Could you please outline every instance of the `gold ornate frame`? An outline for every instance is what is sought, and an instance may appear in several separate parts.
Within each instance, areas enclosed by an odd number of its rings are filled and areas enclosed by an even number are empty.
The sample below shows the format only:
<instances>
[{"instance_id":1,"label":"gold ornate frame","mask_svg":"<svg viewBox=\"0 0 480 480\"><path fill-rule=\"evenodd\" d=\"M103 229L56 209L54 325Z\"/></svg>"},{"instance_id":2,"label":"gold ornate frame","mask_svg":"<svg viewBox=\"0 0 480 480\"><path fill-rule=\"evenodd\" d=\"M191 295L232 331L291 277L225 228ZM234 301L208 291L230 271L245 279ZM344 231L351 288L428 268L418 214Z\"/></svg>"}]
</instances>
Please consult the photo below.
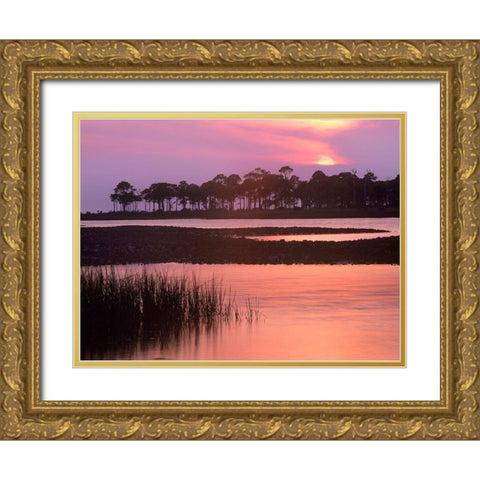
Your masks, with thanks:
<instances>
[{"instance_id":1,"label":"gold ornate frame","mask_svg":"<svg viewBox=\"0 0 480 480\"><path fill-rule=\"evenodd\" d=\"M2 293L0 352L0 438L9 439L215 439L220 438L239 439L478 439L480 435L478 322L479 278L477 254L480 207L477 192L480 137L478 128L480 75L479 41L0 41L1 115L0 139L2 196L1 200L2 236L0 240ZM43 401L40 394L40 83L46 79L159 79L181 79L434 79L440 81L441 137L441 332L440 401L177 401L77 401Z\"/></svg>"}]
</instances>

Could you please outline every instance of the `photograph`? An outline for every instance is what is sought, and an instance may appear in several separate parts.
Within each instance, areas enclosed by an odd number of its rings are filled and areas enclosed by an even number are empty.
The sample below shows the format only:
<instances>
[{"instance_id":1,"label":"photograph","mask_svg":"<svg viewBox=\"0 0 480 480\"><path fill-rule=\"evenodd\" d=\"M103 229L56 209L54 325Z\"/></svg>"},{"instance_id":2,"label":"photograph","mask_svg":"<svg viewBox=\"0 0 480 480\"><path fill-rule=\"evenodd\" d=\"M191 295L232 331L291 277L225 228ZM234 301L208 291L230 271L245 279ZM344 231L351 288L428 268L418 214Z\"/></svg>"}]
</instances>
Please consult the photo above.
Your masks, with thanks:
<instances>
[{"instance_id":1,"label":"photograph","mask_svg":"<svg viewBox=\"0 0 480 480\"><path fill-rule=\"evenodd\" d=\"M396 112L308 113L303 112L157 113L74 113L75 166L74 179L75 294L77 307L75 318L76 365L114 365L118 362L133 362L137 365L223 365L354 365L403 366L405 361L405 318L404 305L405 260L402 253L405 231L405 114Z\"/></svg>"}]
</instances>

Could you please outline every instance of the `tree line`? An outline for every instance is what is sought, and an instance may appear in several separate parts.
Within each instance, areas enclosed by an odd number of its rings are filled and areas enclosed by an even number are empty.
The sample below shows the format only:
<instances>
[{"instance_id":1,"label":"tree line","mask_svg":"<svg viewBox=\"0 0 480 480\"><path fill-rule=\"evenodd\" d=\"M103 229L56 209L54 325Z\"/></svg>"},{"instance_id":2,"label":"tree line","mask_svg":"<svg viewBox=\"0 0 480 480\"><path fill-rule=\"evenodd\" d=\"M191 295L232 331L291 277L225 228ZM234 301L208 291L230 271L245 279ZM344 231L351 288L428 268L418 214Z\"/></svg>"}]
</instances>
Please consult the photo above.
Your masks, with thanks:
<instances>
[{"instance_id":1,"label":"tree line","mask_svg":"<svg viewBox=\"0 0 480 480\"><path fill-rule=\"evenodd\" d=\"M217 209L238 210L269 210L283 208L291 209L296 208L343 208L368 206L385 207L399 207L400 186L399 175L389 180L378 180L374 172L368 171L361 177L353 170L329 176L320 170L315 171L309 180L300 180L289 166L283 166L276 174L261 168L256 168L241 177L237 174L226 175L218 174L212 179L199 185L182 180L177 184L162 182L152 183L149 187L139 191L127 181L119 182L110 196L115 211L140 210L142 202L144 211L212 210Z\"/></svg>"}]
</instances>

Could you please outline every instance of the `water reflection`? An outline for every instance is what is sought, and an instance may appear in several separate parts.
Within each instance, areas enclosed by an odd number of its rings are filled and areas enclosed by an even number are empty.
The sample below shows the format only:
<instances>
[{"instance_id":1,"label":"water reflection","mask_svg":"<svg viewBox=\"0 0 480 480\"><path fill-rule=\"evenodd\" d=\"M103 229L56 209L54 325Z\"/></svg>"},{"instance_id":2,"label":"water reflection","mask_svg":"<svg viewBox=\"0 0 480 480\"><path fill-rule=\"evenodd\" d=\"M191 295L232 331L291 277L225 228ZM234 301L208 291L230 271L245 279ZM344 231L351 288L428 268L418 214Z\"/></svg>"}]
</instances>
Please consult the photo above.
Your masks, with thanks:
<instances>
[{"instance_id":1,"label":"water reflection","mask_svg":"<svg viewBox=\"0 0 480 480\"><path fill-rule=\"evenodd\" d=\"M115 270L126 276L145 269L149 271L166 271L171 277L194 273L201 282L214 275L233 292L236 303L242 304L249 298L257 298L262 320L255 322L225 322L213 330L200 329L180 335L172 342L163 343L155 331L149 332L148 336L138 336L126 346L108 345L102 355L102 359L123 360L263 360L348 361L373 360L394 361L400 358L400 312L399 267L393 265L200 265L170 263L163 264L116 266Z\"/></svg>"},{"instance_id":2,"label":"water reflection","mask_svg":"<svg viewBox=\"0 0 480 480\"><path fill-rule=\"evenodd\" d=\"M311 218L300 219L296 218L288 219L165 219L111 220L87 220L81 221L81 227L105 227L128 226L168 226L202 228L246 228L269 227L317 227L340 228L355 228L385 230L389 231L391 235L399 235L399 217L387 217L385 218L327 218L323 219Z\"/></svg>"},{"instance_id":3,"label":"water reflection","mask_svg":"<svg viewBox=\"0 0 480 480\"><path fill-rule=\"evenodd\" d=\"M349 233L327 234L313 234L273 235L251 236L245 238L263 241L277 241L281 240L289 242L294 241L331 241L336 242L369 239L392 236L392 232L376 232L374 233Z\"/></svg>"}]
</instances>

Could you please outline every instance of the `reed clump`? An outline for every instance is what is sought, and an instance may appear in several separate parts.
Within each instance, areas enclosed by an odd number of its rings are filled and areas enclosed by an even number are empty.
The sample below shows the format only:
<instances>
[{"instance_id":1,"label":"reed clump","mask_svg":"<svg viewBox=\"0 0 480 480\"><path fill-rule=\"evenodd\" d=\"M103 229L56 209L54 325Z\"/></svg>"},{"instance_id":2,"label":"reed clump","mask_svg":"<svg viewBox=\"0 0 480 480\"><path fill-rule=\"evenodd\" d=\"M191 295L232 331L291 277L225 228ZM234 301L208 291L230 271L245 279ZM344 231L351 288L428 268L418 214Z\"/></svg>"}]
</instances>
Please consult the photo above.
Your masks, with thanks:
<instances>
[{"instance_id":1,"label":"reed clump","mask_svg":"<svg viewBox=\"0 0 480 480\"><path fill-rule=\"evenodd\" d=\"M255 302L248 299L244 308L238 306L232 293L223 287L222 283L213 277L205 282L200 282L195 275L172 276L165 272L144 272L121 276L112 268L83 268L81 274L81 352L82 358L94 356L100 358L107 352L115 351L117 356L123 352L128 357L135 348L146 348L152 345L164 347L193 335L198 336L201 332L213 333L227 323L241 321L254 322L258 317L258 307Z\"/></svg>"}]
</instances>

